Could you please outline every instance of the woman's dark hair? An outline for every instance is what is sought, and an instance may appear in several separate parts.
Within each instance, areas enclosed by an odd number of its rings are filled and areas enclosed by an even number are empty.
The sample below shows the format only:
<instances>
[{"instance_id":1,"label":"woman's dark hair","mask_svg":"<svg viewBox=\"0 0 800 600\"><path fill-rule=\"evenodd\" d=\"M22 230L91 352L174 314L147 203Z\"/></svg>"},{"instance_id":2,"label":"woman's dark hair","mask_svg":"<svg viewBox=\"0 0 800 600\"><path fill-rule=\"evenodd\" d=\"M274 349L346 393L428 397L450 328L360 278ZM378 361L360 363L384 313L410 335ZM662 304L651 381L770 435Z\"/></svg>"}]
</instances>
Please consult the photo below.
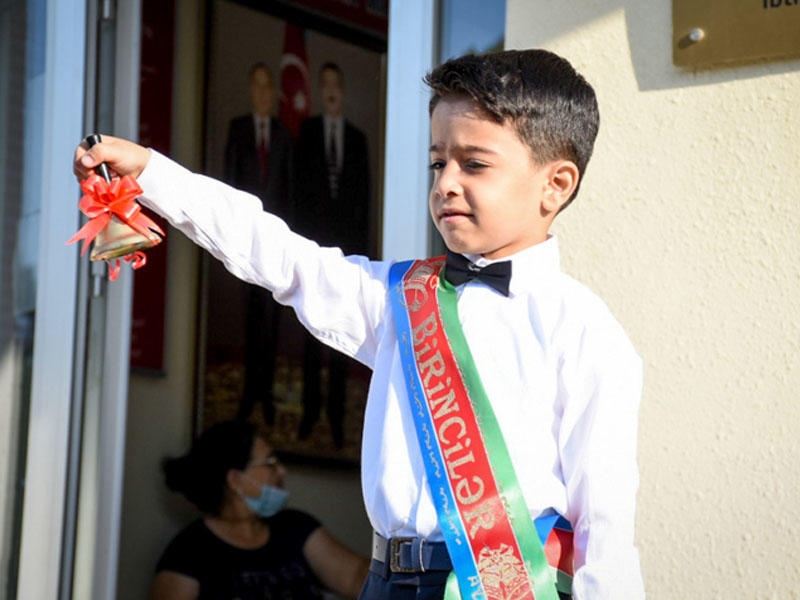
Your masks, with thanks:
<instances>
[{"instance_id":1,"label":"woman's dark hair","mask_svg":"<svg viewBox=\"0 0 800 600\"><path fill-rule=\"evenodd\" d=\"M162 465L167 487L171 490L181 493L204 513L218 515L224 498L227 472L231 469L243 470L250 460L253 444L257 435L255 427L250 423L235 421L228 421L215 424L200 435L194 442L190 451L184 456L163 459Z\"/></svg>"},{"instance_id":2,"label":"woman's dark hair","mask_svg":"<svg viewBox=\"0 0 800 600\"><path fill-rule=\"evenodd\" d=\"M468 55L450 60L432 70L424 79L433 92L429 106L431 114L441 98L470 97L491 119L500 124L510 122L515 128L520 139L530 148L535 161L545 163L562 158L575 163L582 177L591 156L595 139L599 128L599 113L595 92L591 86L566 60L551 52L539 49L511 50L483 55ZM576 189L567 205L577 193Z\"/></svg>"}]
</instances>

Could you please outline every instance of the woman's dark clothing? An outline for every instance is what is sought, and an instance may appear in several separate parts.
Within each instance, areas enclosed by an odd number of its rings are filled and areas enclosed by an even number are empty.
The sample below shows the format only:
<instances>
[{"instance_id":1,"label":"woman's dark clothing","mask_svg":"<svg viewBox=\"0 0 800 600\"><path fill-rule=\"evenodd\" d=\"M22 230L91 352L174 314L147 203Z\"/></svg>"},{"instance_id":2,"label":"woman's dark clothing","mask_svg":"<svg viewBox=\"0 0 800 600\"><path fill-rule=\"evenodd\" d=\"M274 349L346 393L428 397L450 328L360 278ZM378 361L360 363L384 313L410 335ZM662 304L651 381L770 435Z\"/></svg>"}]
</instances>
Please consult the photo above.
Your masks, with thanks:
<instances>
[{"instance_id":1,"label":"woman's dark clothing","mask_svg":"<svg viewBox=\"0 0 800 600\"><path fill-rule=\"evenodd\" d=\"M196 579L200 584L199 600L295 600L322 599L321 586L304 557L302 549L307 539L321 524L311 516L297 510L284 510L269 519L270 537L266 545L256 549L241 549L230 545L219 538L199 519L177 534L169 544L157 564L156 571L171 571Z\"/></svg>"}]
</instances>

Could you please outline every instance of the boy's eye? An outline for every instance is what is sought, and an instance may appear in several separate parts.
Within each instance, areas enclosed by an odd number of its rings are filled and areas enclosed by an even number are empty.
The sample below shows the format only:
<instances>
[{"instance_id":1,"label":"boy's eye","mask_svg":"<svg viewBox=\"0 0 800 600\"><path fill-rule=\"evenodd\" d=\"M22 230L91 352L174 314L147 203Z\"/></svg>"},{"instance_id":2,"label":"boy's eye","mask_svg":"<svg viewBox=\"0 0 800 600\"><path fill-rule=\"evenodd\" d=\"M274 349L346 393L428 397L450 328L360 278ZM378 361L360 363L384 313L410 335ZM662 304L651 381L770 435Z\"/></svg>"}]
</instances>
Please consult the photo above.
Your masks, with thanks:
<instances>
[{"instance_id":1,"label":"boy's eye","mask_svg":"<svg viewBox=\"0 0 800 600\"><path fill-rule=\"evenodd\" d=\"M485 163L475 160L468 160L465 164L465 168L469 170L477 170L482 169L488 167Z\"/></svg>"},{"instance_id":2,"label":"boy's eye","mask_svg":"<svg viewBox=\"0 0 800 600\"><path fill-rule=\"evenodd\" d=\"M482 161L470 159L463 162L462 165L462 169L466 171L475 171L487 168L488 165ZM429 170L435 171L443 169L445 165L445 161L435 159L430 161Z\"/></svg>"}]
</instances>

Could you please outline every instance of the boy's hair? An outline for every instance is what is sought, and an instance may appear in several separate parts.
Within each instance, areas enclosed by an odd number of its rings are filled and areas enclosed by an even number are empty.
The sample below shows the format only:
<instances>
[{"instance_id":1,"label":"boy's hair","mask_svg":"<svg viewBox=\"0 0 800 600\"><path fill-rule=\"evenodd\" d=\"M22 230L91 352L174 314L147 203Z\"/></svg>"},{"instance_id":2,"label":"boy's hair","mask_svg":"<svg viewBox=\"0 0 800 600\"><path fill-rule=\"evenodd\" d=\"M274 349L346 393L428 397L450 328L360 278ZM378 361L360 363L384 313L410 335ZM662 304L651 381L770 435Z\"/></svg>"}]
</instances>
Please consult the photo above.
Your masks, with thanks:
<instances>
[{"instance_id":1,"label":"boy's hair","mask_svg":"<svg viewBox=\"0 0 800 600\"><path fill-rule=\"evenodd\" d=\"M591 156L599 125L599 112L594 90L568 61L549 51L538 49L505 51L483 55L467 55L450 60L433 69L424 79L433 92L429 106L430 114L442 98L453 97L469 97L491 118L500 124L511 122L520 138L532 151L533 158L538 164L565 158L575 163L582 177ZM562 209L566 207L577 194L580 180L577 187Z\"/></svg>"}]
</instances>

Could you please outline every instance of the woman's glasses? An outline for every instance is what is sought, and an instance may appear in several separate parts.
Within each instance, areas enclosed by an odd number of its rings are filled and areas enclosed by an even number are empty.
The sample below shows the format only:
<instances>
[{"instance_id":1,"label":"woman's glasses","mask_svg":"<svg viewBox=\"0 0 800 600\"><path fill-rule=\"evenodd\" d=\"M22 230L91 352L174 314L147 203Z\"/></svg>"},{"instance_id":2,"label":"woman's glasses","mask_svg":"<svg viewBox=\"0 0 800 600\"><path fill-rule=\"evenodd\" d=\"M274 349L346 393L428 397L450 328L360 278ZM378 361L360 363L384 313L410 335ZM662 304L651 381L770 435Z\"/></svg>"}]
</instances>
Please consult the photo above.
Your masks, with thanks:
<instances>
[{"instance_id":1,"label":"woman's glasses","mask_svg":"<svg viewBox=\"0 0 800 600\"><path fill-rule=\"evenodd\" d=\"M272 454L266 458L262 461L254 462L249 464L247 468L256 467L265 467L274 468L280 465L281 462L277 455Z\"/></svg>"}]
</instances>

